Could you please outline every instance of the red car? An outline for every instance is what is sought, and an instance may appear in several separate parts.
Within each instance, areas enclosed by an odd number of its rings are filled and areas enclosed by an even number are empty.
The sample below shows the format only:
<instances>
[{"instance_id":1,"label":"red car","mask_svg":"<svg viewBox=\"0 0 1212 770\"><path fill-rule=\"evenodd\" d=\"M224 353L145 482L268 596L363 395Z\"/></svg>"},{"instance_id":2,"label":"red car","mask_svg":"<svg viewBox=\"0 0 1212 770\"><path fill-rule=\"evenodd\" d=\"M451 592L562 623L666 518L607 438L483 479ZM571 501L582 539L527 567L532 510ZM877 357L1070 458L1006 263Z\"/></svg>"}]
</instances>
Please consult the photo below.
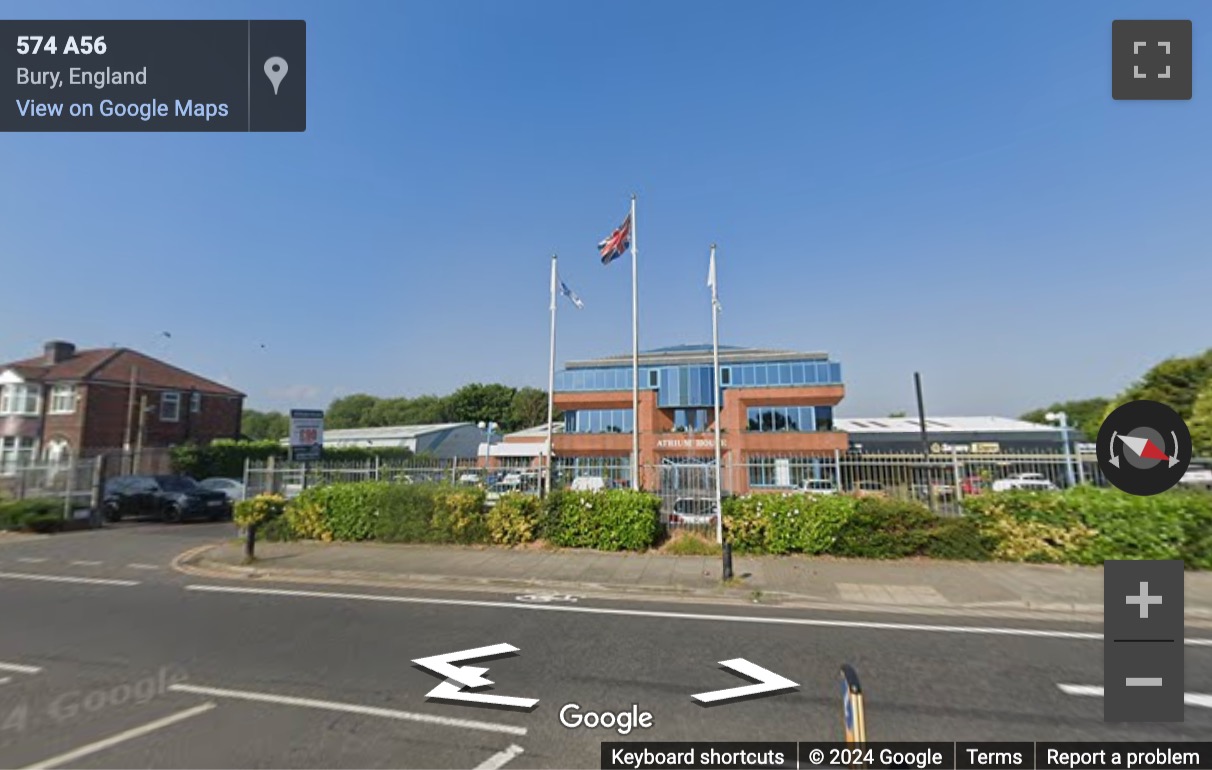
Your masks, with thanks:
<instances>
[{"instance_id":1,"label":"red car","mask_svg":"<svg viewBox=\"0 0 1212 770\"><path fill-rule=\"evenodd\" d=\"M961 487L963 495L979 495L988 491L990 487L989 482L978 476L968 476L963 479L961 483Z\"/></svg>"}]
</instances>

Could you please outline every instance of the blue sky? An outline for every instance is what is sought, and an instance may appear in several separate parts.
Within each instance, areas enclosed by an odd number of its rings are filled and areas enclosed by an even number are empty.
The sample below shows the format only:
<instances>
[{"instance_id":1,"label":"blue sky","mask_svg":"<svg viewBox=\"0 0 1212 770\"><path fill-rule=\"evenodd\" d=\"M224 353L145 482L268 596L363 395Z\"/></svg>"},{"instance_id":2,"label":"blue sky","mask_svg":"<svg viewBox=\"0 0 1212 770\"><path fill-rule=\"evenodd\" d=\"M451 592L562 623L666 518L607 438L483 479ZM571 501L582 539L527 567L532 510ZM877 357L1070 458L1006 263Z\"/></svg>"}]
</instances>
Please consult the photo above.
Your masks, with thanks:
<instances>
[{"instance_id":1,"label":"blue sky","mask_svg":"<svg viewBox=\"0 0 1212 770\"><path fill-rule=\"evenodd\" d=\"M689 2L434 1L400 2L8 3L9 18L304 18L308 23L308 130L302 134L8 134L2 143L0 361L34 355L49 338L138 348L239 387L255 408L323 407L335 396L361 391L387 396L446 392L473 380L545 387L548 350L548 272L551 253L587 308L560 307L559 361L627 352L631 346L629 261L600 266L594 246L624 218L631 192L639 195L641 347L710 341L707 248L718 242L722 343L828 351L843 364L848 390L841 414L868 415L913 408L912 373L921 370L931 413L1012 415L1055 400L1116 393L1156 360L1212 346L1212 92L1212 5L1180 2ZM1115 102L1110 95L1110 21L1144 17L1194 20L1194 98L1188 102Z\"/></svg>"}]
</instances>

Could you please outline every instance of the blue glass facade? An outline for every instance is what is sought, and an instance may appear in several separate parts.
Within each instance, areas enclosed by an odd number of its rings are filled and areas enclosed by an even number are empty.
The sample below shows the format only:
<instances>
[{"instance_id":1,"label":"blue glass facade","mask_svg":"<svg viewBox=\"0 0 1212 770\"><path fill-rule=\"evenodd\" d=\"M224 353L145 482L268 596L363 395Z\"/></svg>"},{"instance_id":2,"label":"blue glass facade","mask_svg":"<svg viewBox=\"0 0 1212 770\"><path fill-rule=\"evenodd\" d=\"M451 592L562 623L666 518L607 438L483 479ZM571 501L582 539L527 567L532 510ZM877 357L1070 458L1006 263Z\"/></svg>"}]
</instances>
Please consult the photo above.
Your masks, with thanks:
<instances>
[{"instance_id":1,"label":"blue glass facade","mask_svg":"<svg viewBox=\"0 0 1212 770\"><path fill-rule=\"evenodd\" d=\"M633 409L587 409L568 411L564 412L565 433L630 433L633 429Z\"/></svg>"},{"instance_id":2,"label":"blue glass facade","mask_svg":"<svg viewBox=\"0 0 1212 770\"><path fill-rule=\"evenodd\" d=\"M833 431L833 411L831 406L765 406L747 408L747 430L763 432L796 432Z\"/></svg>"},{"instance_id":3,"label":"blue glass facade","mask_svg":"<svg viewBox=\"0 0 1212 770\"><path fill-rule=\"evenodd\" d=\"M841 364L832 361L805 360L785 362L721 365L720 377L723 387L762 387L832 385L842 384ZM658 388L658 405L663 408L678 407L704 407L712 405L713 370L710 364L699 365L656 367L640 367L640 387L646 389ZM632 383L630 366L562 370L556 373L555 391L562 392L631 390Z\"/></svg>"}]
</instances>

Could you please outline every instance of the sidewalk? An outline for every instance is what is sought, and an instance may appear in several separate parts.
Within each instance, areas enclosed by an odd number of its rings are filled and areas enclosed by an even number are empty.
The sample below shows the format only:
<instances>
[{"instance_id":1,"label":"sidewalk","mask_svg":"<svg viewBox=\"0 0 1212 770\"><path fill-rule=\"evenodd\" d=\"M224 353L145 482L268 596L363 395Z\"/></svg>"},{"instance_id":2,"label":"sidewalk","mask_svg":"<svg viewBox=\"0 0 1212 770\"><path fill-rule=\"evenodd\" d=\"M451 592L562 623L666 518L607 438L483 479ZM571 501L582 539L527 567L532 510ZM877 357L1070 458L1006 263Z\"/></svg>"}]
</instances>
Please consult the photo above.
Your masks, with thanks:
<instances>
[{"instance_id":1,"label":"sidewalk","mask_svg":"<svg viewBox=\"0 0 1212 770\"><path fill-rule=\"evenodd\" d=\"M301 582L433 587L504 591L516 594L566 594L777 604L812 607L1008 617L1058 615L1077 620L1102 621L1103 575L1100 567L950 562L923 560L877 561L795 556L734 556L734 581L721 583L721 558L543 549L338 543L258 543L256 564L243 566L243 543L232 541L184 553L174 565L183 572L212 577L244 576ZM1212 573L1187 572L1185 606L1187 619L1212 622Z\"/></svg>"}]
</instances>

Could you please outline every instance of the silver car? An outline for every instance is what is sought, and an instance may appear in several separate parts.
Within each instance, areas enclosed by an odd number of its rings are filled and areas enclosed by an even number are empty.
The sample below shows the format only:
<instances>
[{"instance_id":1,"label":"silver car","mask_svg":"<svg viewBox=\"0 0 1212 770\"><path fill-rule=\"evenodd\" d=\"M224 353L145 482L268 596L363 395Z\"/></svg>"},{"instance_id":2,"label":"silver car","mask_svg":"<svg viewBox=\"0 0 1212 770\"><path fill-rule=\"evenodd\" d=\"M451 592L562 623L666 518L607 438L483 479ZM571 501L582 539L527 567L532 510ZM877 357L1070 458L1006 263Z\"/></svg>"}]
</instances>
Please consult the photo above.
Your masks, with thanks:
<instances>
[{"instance_id":1,"label":"silver car","mask_svg":"<svg viewBox=\"0 0 1212 770\"><path fill-rule=\"evenodd\" d=\"M715 524L716 518L716 512L715 499L697 497L695 498L679 498L675 500L672 513L668 517L669 524L678 524L694 526L703 526Z\"/></svg>"}]
</instances>

